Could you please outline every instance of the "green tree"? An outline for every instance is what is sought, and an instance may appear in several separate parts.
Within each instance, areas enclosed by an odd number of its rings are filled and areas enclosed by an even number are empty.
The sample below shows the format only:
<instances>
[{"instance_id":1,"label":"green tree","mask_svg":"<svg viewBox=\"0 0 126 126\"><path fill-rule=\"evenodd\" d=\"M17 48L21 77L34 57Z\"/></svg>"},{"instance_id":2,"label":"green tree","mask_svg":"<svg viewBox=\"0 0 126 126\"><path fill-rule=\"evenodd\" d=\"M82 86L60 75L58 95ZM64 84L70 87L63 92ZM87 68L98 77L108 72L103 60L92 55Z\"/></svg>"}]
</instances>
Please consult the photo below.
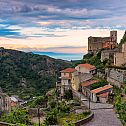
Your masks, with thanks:
<instances>
[{"instance_id":1,"label":"green tree","mask_svg":"<svg viewBox=\"0 0 126 126\"><path fill-rule=\"evenodd\" d=\"M126 85L124 88L124 92L126 95Z\"/></svg>"},{"instance_id":2,"label":"green tree","mask_svg":"<svg viewBox=\"0 0 126 126\"><path fill-rule=\"evenodd\" d=\"M126 42L126 30L125 32L122 39L121 40L119 44L119 46Z\"/></svg>"},{"instance_id":3,"label":"green tree","mask_svg":"<svg viewBox=\"0 0 126 126\"><path fill-rule=\"evenodd\" d=\"M26 109L18 108L13 108L10 113L4 114L2 115L1 120L1 121L14 124L30 124L31 122L30 117L27 110Z\"/></svg>"},{"instance_id":4,"label":"green tree","mask_svg":"<svg viewBox=\"0 0 126 126\"><path fill-rule=\"evenodd\" d=\"M117 111L117 113L119 113L121 106L121 96L119 94L116 98L115 106Z\"/></svg>"},{"instance_id":5,"label":"green tree","mask_svg":"<svg viewBox=\"0 0 126 126\"><path fill-rule=\"evenodd\" d=\"M65 99L69 100L73 99L73 94L71 89L68 89L70 90L65 91L65 96L64 94Z\"/></svg>"},{"instance_id":6,"label":"green tree","mask_svg":"<svg viewBox=\"0 0 126 126\"><path fill-rule=\"evenodd\" d=\"M57 123L57 116L55 112L54 111L49 113L48 113L46 117L45 124L48 125L56 125Z\"/></svg>"}]
</instances>

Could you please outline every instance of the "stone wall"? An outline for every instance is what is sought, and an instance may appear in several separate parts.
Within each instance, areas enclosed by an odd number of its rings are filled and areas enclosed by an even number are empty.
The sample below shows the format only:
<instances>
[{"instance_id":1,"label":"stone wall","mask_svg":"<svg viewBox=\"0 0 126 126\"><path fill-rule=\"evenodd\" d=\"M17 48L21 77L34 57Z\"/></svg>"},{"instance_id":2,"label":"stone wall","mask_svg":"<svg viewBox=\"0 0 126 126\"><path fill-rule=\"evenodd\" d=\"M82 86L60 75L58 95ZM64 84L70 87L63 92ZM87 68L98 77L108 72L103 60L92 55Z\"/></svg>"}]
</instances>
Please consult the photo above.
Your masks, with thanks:
<instances>
[{"instance_id":1,"label":"stone wall","mask_svg":"<svg viewBox=\"0 0 126 126\"><path fill-rule=\"evenodd\" d=\"M5 122L0 122L0 126L19 126L15 124L10 124Z\"/></svg>"},{"instance_id":2,"label":"stone wall","mask_svg":"<svg viewBox=\"0 0 126 126\"><path fill-rule=\"evenodd\" d=\"M92 52L95 53L99 50L103 48L107 48L112 49L116 47L117 45L117 31L110 31L110 36L108 37L94 37L90 36L88 39L88 53Z\"/></svg>"},{"instance_id":3,"label":"stone wall","mask_svg":"<svg viewBox=\"0 0 126 126\"><path fill-rule=\"evenodd\" d=\"M107 41L110 41L110 37L103 37L105 38L99 37L92 37L92 36L88 38L88 52L90 52L90 51L95 53L99 50L103 48L103 43Z\"/></svg>"},{"instance_id":4,"label":"stone wall","mask_svg":"<svg viewBox=\"0 0 126 126\"><path fill-rule=\"evenodd\" d=\"M87 118L80 120L76 122L75 121L75 126L80 126L85 124L86 123L87 123L93 119L94 115L94 113L91 113Z\"/></svg>"},{"instance_id":5,"label":"stone wall","mask_svg":"<svg viewBox=\"0 0 126 126\"><path fill-rule=\"evenodd\" d=\"M106 71L107 77L107 81L112 84L115 85L119 86L119 87L123 84L125 79L126 79L126 70L123 70L115 68L106 68L105 73Z\"/></svg>"},{"instance_id":6,"label":"stone wall","mask_svg":"<svg viewBox=\"0 0 126 126\"><path fill-rule=\"evenodd\" d=\"M126 64L126 43L123 43L125 44L121 44L123 45L117 48L119 48L119 51L114 54L114 65L117 66L121 66L125 64Z\"/></svg>"},{"instance_id":7,"label":"stone wall","mask_svg":"<svg viewBox=\"0 0 126 126\"><path fill-rule=\"evenodd\" d=\"M126 63L126 52L117 52L119 53L115 53L114 56L114 65L117 66L121 66Z\"/></svg>"},{"instance_id":8,"label":"stone wall","mask_svg":"<svg viewBox=\"0 0 126 126\"><path fill-rule=\"evenodd\" d=\"M109 54L111 54L107 51L102 51L101 54L101 61L102 63L105 59L109 59Z\"/></svg>"},{"instance_id":9,"label":"stone wall","mask_svg":"<svg viewBox=\"0 0 126 126\"><path fill-rule=\"evenodd\" d=\"M97 72L97 76L103 79L106 79L106 77L105 73L99 72Z\"/></svg>"},{"instance_id":10,"label":"stone wall","mask_svg":"<svg viewBox=\"0 0 126 126\"><path fill-rule=\"evenodd\" d=\"M111 50L107 49L102 51L101 54L101 62L102 62L106 59L107 59L112 63L110 64L114 64L114 54L117 52L119 52L119 50L120 49L116 48Z\"/></svg>"}]
</instances>

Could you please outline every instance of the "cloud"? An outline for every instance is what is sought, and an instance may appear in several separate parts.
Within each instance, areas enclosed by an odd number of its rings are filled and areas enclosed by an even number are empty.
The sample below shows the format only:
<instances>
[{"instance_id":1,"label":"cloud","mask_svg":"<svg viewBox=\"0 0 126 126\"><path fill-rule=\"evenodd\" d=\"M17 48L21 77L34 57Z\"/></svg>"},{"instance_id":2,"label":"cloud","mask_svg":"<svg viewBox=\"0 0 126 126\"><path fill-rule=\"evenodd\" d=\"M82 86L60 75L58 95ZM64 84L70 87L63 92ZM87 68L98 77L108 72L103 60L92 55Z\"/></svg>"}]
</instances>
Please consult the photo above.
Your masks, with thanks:
<instances>
[{"instance_id":1,"label":"cloud","mask_svg":"<svg viewBox=\"0 0 126 126\"><path fill-rule=\"evenodd\" d=\"M3 21L4 19L3 24L12 25L18 25L24 27L38 27L43 26L47 27L47 31L49 29L54 29L54 30L58 28L61 29L70 29L74 28L78 29L89 28L95 28L102 27L100 28L109 27L115 27L118 25L123 26L124 30L126 27L124 26L125 22L124 23L123 17L125 17L125 11L126 13L125 5L126 1L121 2L118 0L114 1L114 0L109 1L107 0L102 0L102 2L99 0L94 1L90 0L86 1L87 0L68 0L60 1L60 2L57 0L53 1L53 2L48 0L44 1L38 0L27 0L29 1L24 0L20 1L16 0L11 0L11 2L8 1L10 0L1 0L0 3L1 6L0 11L0 17ZM110 19L113 18L117 16L120 16L120 20L112 20ZM90 24L86 24L82 22L87 21L87 20L94 23ZM118 24L114 22L116 21L119 23ZM114 9L115 10L117 11L115 13ZM84 24L85 25L87 26L85 28ZM121 27L116 27L119 28L123 28ZM64 24L62 23L60 22L64 22ZM110 20L108 21L109 18Z\"/></svg>"},{"instance_id":2,"label":"cloud","mask_svg":"<svg viewBox=\"0 0 126 126\"><path fill-rule=\"evenodd\" d=\"M34 48L36 47L32 48L28 47L29 48L25 47L22 48L22 45L21 48L17 48L23 51L30 52L51 52L58 53L62 53L66 54L64 53L69 54L69 53L72 54L83 54L87 52L87 47L86 46L82 46L78 47L70 46L56 47L42 48L38 48L40 47Z\"/></svg>"},{"instance_id":3,"label":"cloud","mask_svg":"<svg viewBox=\"0 0 126 126\"><path fill-rule=\"evenodd\" d=\"M12 36L10 37L15 37L20 36L20 32L17 30L8 29L4 28L1 28L0 31L0 36L4 37L3 36L8 37Z\"/></svg>"},{"instance_id":4,"label":"cloud","mask_svg":"<svg viewBox=\"0 0 126 126\"><path fill-rule=\"evenodd\" d=\"M72 53L83 53L87 52L88 41L88 37L91 36L96 36L101 37L99 36L105 37L109 36L111 28L110 30L106 29L88 29L80 30L70 29L72 30L65 31L59 32L61 31L54 31L50 33L52 33L56 35L59 35L63 37L29 37L24 39L20 38L12 38L0 37L0 45L1 45L7 48L13 47L13 49L17 49L30 52L32 51L43 52L55 52ZM122 37L124 33L124 30L118 30L118 43ZM31 29L31 31L35 31L35 29ZM50 32L43 32L49 34ZM65 34L68 36L63 36ZM36 30L37 32L37 29ZM9 46L10 45L12 46Z\"/></svg>"},{"instance_id":5,"label":"cloud","mask_svg":"<svg viewBox=\"0 0 126 126\"><path fill-rule=\"evenodd\" d=\"M66 0L51 0L10 0L0 0L0 40L1 44L7 47L10 45L17 49L22 49L28 48L34 50L38 50L37 49L45 51L54 51L59 52L63 50L66 52L71 52L82 53L87 45L88 36L109 36L109 31L115 29L113 30L118 30L118 43L126 28L126 22L125 24L126 16L125 17L126 9L126 1L124 0L120 1L120 0Z\"/></svg>"}]
</instances>

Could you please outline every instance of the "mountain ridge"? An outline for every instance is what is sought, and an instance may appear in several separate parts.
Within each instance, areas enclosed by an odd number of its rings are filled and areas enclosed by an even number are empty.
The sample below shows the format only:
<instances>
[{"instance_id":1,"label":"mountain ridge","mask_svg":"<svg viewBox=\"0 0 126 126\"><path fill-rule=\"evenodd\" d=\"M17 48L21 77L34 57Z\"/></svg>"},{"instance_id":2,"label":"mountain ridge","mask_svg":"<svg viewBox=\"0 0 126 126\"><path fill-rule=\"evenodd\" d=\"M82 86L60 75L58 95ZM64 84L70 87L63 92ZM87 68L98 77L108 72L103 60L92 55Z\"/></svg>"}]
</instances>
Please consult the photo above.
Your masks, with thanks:
<instances>
[{"instance_id":1,"label":"mountain ridge","mask_svg":"<svg viewBox=\"0 0 126 126\"><path fill-rule=\"evenodd\" d=\"M0 49L0 86L3 90L3 91L8 93L10 95L15 94L20 96L23 97L43 94L44 93L50 88L54 87L56 79L56 74L58 74L59 76L60 70L61 70L67 67L69 67L71 66L71 62L59 59L55 59L48 56L43 55L39 55L31 53L28 53L21 51L9 49L4 49L2 46Z\"/></svg>"}]
</instances>

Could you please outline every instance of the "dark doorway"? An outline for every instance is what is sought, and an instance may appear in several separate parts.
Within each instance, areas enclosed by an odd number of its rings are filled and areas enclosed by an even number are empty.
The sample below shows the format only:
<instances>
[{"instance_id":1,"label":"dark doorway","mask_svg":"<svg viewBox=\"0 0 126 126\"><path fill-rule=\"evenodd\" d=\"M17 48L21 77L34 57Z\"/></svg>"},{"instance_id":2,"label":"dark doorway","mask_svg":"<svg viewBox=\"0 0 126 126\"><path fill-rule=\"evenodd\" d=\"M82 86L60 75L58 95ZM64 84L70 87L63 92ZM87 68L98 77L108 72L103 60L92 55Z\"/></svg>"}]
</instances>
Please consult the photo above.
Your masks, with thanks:
<instances>
[{"instance_id":1,"label":"dark doorway","mask_svg":"<svg viewBox=\"0 0 126 126\"><path fill-rule=\"evenodd\" d=\"M97 98L97 102L100 102L100 100L98 96Z\"/></svg>"}]
</instances>

